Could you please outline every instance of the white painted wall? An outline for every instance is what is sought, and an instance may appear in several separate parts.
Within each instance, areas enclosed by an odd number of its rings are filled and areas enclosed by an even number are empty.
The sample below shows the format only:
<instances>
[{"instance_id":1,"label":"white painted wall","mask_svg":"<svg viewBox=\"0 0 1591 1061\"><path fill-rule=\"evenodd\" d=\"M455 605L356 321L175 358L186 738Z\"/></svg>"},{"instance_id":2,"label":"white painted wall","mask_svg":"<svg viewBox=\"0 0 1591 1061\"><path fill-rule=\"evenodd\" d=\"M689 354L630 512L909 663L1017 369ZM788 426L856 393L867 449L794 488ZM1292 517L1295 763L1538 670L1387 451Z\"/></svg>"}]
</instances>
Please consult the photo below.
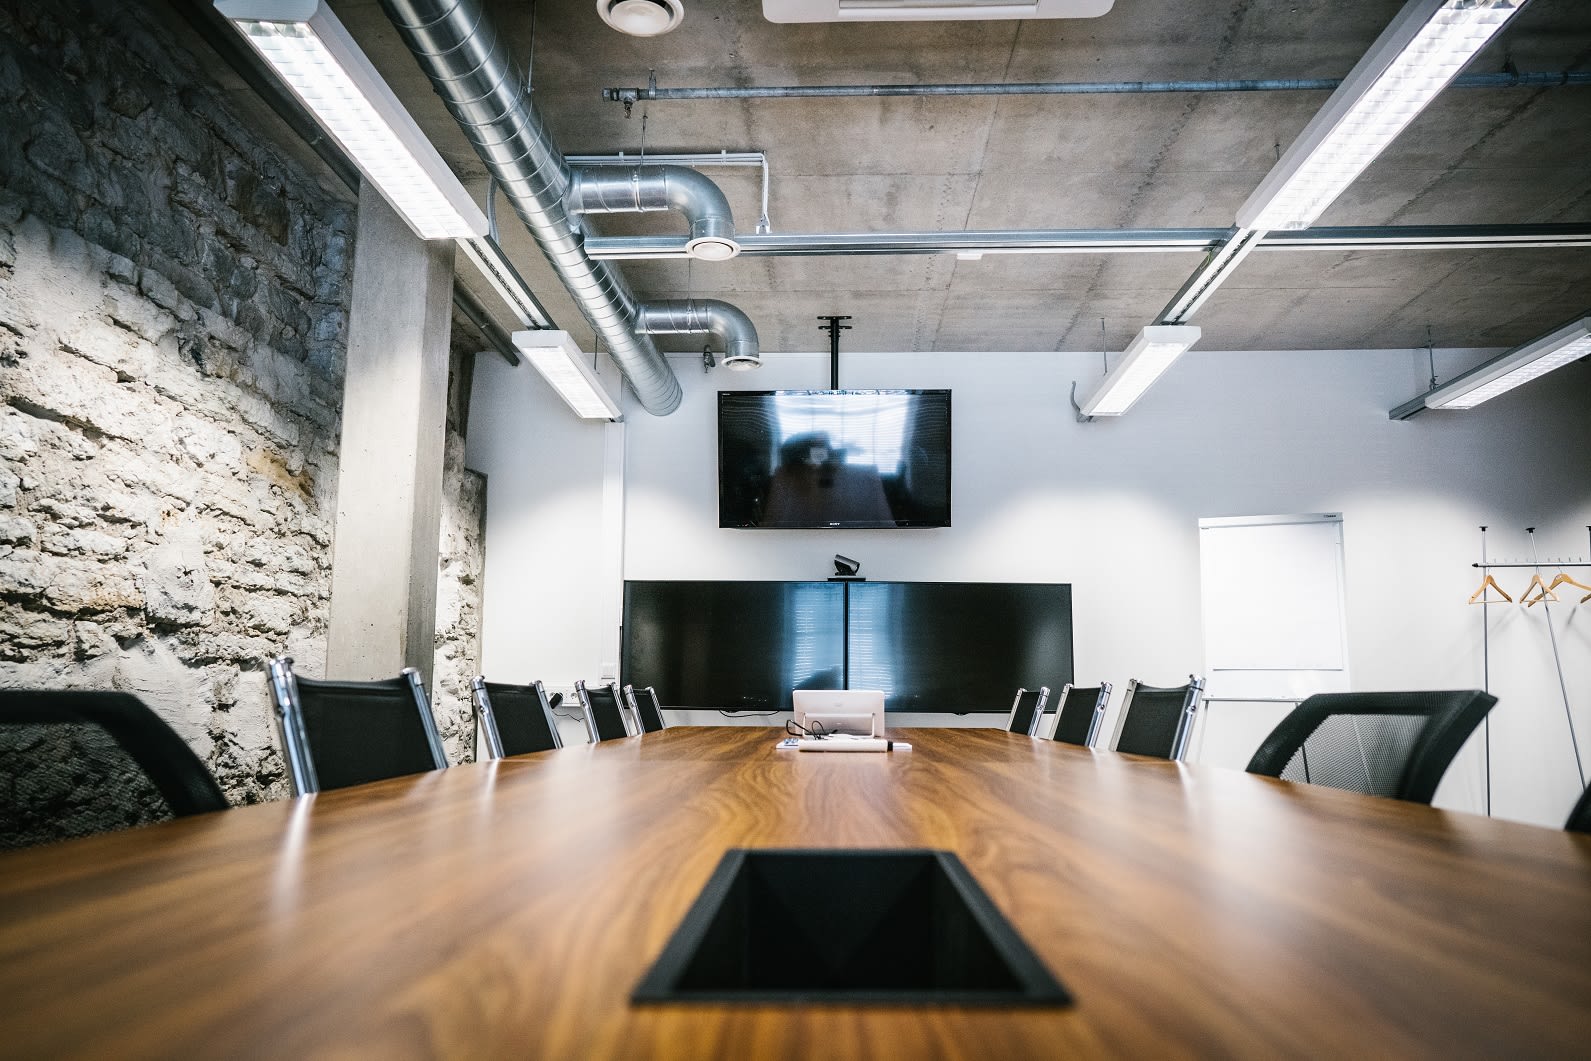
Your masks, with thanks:
<instances>
[{"instance_id":1,"label":"white painted wall","mask_svg":"<svg viewBox=\"0 0 1591 1061\"><path fill-rule=\"evenodd\" d=\"M1494 555L1525 554L1524 526L1536 526L1543 556L1586 555L1591 509L1590 365L1581 364L1470 413L1426 413L1406 423L1389 422L1386 411L1424 388L1425 351L1194 352L1121 420L1077 424L1067 397L1074 378L1085 393L1100 377L1097 353L860 353L845 355L842 386L953 389L953 528L909 531L748 531L717 528L715 392L720 388L819 388L827 386L827 354L766 355L757 373L700 372L692 359L675 360L686 395L676 414L656 419L627 402L623 578L810 579L826 577L834 552L858 558L872 579L1072 582L1078 680L1173 684L1201 665L1198 518L1280 512L1339 511L1344 514L1350 667L1357 689L1472 687L1482 682L1480 610L1463 603L1477 582L1478 524L1489 524ZM597 673L613 633L601 628L600 541L589 518L602 498L602 427L576 423L534 375L481 361L471 422L471 465L490 475L483 658L493 678L541 678L554 688ZM1492 688L1502 698L1491 729L1493 812L1502 816L1560 826L1579 787L1541 608L1492 609ZM1591 746L1591 608L1570 603L1553 613L1578 733ZM1480 809L1484 800L1479 740L1438 795L1439 804ZM1446 376L1481 354L1437 351Z\"/></svg>"}]
</instances>

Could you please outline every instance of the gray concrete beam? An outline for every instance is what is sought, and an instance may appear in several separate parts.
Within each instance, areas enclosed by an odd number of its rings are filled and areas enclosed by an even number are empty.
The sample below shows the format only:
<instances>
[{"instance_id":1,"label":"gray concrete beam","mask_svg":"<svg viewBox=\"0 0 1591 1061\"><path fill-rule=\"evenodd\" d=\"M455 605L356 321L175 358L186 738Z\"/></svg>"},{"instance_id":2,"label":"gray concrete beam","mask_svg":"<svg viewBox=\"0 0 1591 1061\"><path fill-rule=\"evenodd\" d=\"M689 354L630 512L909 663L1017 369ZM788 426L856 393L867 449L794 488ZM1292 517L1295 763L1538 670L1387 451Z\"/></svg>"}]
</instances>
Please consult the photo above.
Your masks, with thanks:
<instances>
[{"instance_id":1,"label":"gray concrete beam","mask_svg":"<svg viewBox=\"0 0 1591 1061\"><path fill-rule=\"evenodd\" d=\"M327 660L328 677L357 680L394 677L405 666L418 667L429 689L433 661L454 248L451 242L424 243L368 184L361 190L345 378Z\"/></svg>"}]
</instances>

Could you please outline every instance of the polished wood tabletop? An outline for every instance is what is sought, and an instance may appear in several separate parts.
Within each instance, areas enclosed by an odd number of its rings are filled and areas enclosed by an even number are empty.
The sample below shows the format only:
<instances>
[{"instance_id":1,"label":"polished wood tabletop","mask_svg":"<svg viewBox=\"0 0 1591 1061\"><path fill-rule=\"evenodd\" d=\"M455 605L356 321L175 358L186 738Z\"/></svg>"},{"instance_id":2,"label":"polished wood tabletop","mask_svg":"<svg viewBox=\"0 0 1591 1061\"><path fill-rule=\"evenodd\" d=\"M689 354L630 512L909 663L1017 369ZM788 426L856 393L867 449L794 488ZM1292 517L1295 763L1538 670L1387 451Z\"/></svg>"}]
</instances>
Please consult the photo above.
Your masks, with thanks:
<instances>
[{"instance_id":1,"label":"polished wood tabletop","mask_svg":"<svg viewBox=\"0 0 1591 1061\"><path fill-rule=\"evenodd\" d=\"M825 756L776 749L772 729L678 727L653 735L487 763L0 855L0 1055L20 1057L775 1057L1584 1056L1591 1050L1591 838L1190 765L1084 750L987 729L901 730L913 751ZM726 850L732 847L928 847L952 850L1077 1001L1070 1009L682 1004L633 1007L627 999Z\"/></svg>"}]
</instances>

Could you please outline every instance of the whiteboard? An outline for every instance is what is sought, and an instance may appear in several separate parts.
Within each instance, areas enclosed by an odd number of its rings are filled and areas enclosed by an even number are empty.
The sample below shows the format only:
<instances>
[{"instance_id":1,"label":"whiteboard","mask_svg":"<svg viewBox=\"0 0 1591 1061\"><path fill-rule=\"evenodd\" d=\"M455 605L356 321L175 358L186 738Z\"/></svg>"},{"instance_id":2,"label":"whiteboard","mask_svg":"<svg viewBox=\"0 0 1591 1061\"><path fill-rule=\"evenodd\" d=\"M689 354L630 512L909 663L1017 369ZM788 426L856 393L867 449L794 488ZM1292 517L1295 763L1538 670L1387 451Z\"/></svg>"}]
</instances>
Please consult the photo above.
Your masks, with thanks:
<instances>
[{"instance_id":1,"label":"whiteboard","mask_svg":"<svg viewBox=\"0 0 1591 1061\"><path fill-rule=\"evenodd\" d=\"M1206 662L1208 670L1333 671L1346 669L1342 580L1342 524L1340 514L1200 520L1201 581Z\"/></svg>"}]
</instances>

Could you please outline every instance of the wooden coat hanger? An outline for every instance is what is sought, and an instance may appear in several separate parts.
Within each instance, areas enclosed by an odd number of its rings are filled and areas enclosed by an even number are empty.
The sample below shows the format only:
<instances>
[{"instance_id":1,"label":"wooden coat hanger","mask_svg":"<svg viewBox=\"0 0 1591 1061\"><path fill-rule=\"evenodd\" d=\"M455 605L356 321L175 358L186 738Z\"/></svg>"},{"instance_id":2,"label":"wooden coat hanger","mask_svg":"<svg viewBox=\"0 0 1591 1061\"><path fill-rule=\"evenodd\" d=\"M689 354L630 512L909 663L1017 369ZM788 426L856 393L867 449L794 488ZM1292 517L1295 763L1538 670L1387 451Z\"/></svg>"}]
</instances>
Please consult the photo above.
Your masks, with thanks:
<instances>
[{"instance_id":1,"label":"wooden coat hanger","mask_svg":"<svg viewBox=\"0 0 1591 1061\"><path fill-rule=\"evenodd\" d=\"M1585 590L1591 591L1591 585L1587 585L1581 582L1564 572L1560 572L1548 586L1548 590L1554 590L1563 585L1570 585Z\"/></svg>"},{"instance_id":2,"label":"wooden coat hanger","mask_svg":"<svg viewBox=\"0 0 1591 1061\"><path fill-rule=\"evenodd\" d=\"M1549 601L1556 602L1560 599L1544 581L1538 572L1531 577L1533 578L1520 598L1520 602L1530 606L1543 601ZM1538 589L1540 590L1539 595L1532 599L1529 594Z\"/></svg>"},{"instance_id":3,"label":"wooden coat hanger","mask_svg":"<svg viewBox=\"0 0 1591 1061\"><path fill-rule=\"evenodd\" d=\"M1591 586L1581 582L1561 571L1547 587L1549 591L1557 589L1560 585L1568 585L1587 590L1591 590ZM1585 596L1578 603L1584 604L1591 601L1591 591Z\"/></svg>"},{"instance_id":4,"label":"wooden coat hanger","mask_svg":"<svg viewBox=\"0 0 1591 1061\"><path fill-rule=\"evenodd\" d=\"M1484 603L1481 599L1488 587L1494 590L1507 602L1512 603L1513 599L1495 580L1488 571L1481 585L1468 599L1468 604Z\"/></svg>"}]
</instances>

